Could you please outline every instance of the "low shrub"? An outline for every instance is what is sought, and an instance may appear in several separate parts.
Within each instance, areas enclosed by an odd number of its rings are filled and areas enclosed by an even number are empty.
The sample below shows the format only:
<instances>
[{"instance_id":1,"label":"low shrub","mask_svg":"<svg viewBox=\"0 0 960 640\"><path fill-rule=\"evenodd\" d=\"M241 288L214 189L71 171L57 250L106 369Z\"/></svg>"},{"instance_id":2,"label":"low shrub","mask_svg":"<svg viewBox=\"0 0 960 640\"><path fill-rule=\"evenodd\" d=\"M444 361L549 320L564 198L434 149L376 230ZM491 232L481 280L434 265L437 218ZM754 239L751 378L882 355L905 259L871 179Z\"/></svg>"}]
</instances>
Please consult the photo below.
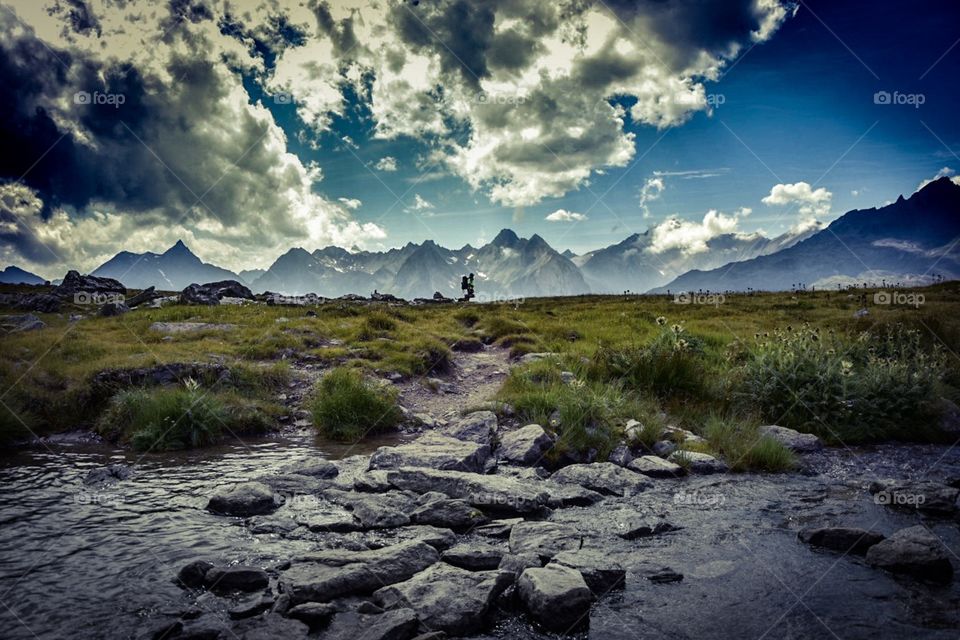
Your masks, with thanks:
<instances>
[{"instance_id":1,"label":"low shrub","mask_svg":"<svg viewBox=\"0 0 960 640\"><path fill-rule=\"evenodd\" d=\"M367 434L380 433L394 428L402 418L396 399L396 392L390 388L378 387L363 378L360 371L344 368L336 368L325 375L318 383L310 406L315 427L324 435L334 440L351 442L360 440Z\"/></svg>"},{"instance_id":2,"label":"low shrub","mask_svg":"<svg viewBox=\"0 0 960 640\"><path fill-rule=\"evenodd\" d=\"M703 431L713 451L722 456L733 471L756 471L779 472L789 470L796 466L796 459L792 452L774 439L760 435L757 422L740 422L711 415L707 420Z\"/></svg>"}]
</instances>

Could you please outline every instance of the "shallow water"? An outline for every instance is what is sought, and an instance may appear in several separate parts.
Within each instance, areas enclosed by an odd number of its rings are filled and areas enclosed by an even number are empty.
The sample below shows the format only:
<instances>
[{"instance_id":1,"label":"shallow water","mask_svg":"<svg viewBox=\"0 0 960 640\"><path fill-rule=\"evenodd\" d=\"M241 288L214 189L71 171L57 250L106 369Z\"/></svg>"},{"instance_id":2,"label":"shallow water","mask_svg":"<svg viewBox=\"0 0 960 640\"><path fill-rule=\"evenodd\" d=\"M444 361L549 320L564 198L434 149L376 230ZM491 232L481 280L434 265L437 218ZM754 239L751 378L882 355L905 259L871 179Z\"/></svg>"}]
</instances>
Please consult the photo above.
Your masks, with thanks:
<instances>
[{"instance_id":1,"label":"shallow water","mask_svg":"<svg viewBox=\"0 0 960 640\"><path fill-rule=\"evenodd\" d=\"M960 586L934 587L891 576L866 566L862 560L814 550L797 542L796 531L805 525L858 525L887 534L922 521L918 514L895 511L875 503L864 487L873 477L942 477L960 475L960 450L926 446L834 451L808 458L808 473L781 476L727 475L656 481L654 488L631 499L607 500L591 507L557 510L551 519L574 524L629 568L627 588L596 603L590 621L589 638L960 638ZM196 452L139 457L104 445L59 443L25 449L0 459L0 637L6 638L134 638L146 619L192 606L190 596L170 582L180 567L197 557L271 565L316 546L316 542L252 534L237 519L214 516L204 511L207 495L220 482L251 479L301 459L319 456L334 458L368 452L390 440L367 442L362 449L331 445L305 436L249 442ZM662 516L683 529L663 536L628 542L615 537L616 523L639 512ZM85 487L82 480L90 469L117 462L135 464L136 476L101 489ZM523 621L503 615L488 634L491 638L546 638ZM956 520L926 520L953 554L960 550L960 530ZM685 576L678 584L654 584L643 577L646 566L668 566Z\"/></svg>"}]
</instances>

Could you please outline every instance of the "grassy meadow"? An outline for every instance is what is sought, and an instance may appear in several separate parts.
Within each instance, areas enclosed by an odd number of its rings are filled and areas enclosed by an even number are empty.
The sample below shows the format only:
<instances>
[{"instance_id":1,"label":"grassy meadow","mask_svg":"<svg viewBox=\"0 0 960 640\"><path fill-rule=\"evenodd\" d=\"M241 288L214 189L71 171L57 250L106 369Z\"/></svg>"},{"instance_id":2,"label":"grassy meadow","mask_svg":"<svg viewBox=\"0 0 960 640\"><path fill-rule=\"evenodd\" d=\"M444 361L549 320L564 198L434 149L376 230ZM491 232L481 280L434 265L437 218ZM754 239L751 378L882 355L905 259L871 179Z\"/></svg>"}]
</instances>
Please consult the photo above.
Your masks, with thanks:
<instances>
[{"instance_id":1,"label":"grassy meadow","mask_svg":"<svg viewBox=\"0 0 960 640\"><path fill-rule=\"evenodd\" d=\"M333 301L309 308L258 305L204 307L173 305L104 319L82 308L90 317L70 322L70 313L39 314L47 329L5 335L0 345L0 434L5 441L76 428L93 428L108 437L143 448L182 448L215 442L225 428L238 434L271 431L284 409L276 399L296 373L296 363L309 362L325 370L357 370L318 384L302 408L313 413L318 429L341 439L360 438L368 414L396 401L387 388L368 380L392 375L441 377L450 370L456 351L470 351L481 343L503 347L514 360L532 352L556 354L538 361L513 367L497 398L522 425L533 421L556 430L560 440L555 456L592 447L603 455L623 440L626 420L637 419L644 429L630 433L636 444L651 444L669 423L706 436L710 451L732 455L748 468L775 470L792 464L787 455L752 435L760 424L775 423L813 433L836 445L892 439L936 441L943 398L958 401L960 337L960 284L948 283L917 290L925 299L921 306L874 304L874 290L728 295L714 304L677 304L668 296L591 296L535 299L507 303L412 306ZM95 384L95 376L102 371L148 367L172 363L208 363L228 368L230 375L174 388L118 388ZM234 329L166 335L149 329L152 323L185 321L236 325Z\"/></svg>"}]
</instances>

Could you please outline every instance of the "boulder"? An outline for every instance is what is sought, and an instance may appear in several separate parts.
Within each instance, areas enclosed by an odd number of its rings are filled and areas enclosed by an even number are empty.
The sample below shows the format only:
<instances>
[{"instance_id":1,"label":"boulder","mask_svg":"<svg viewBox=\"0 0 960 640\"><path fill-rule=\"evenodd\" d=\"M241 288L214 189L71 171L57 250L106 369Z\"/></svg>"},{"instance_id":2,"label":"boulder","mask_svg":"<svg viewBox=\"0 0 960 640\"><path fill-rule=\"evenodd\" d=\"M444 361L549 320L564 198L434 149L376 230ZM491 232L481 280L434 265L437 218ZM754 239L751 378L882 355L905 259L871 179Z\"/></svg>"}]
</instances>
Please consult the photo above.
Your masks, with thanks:
<instances>
[{"instance_id":1,"label":"boulder","mask_svg":"<svg viewBox=\"0 0 960 640\"><path fill-rule=\"evenodd\" d=\"M528 353L521 356L518 360L519 364L528 364L547 359L554 359L559 361L560 357L560 354L552 352L540 352L536 353Z\"/></svg>"},{"instance_id":2,"label":"boulder","mask_svg":"<svg viewBox=\"0 0 960 640\"><path fill-rule=\"evenodd\" d=\"M589 506L604 499L604 495L576 484L564 484L547 480L538 485L548 493L548 499L547 506L551 508L565 508L575 506Z\"/></svg>"},{"instance_id":3,"label":"boulder","mask_svg":"<svg viewBox=\"0 0 960 640\"><path fill-rule=\"evenodd\" d=\"M407 514L414 508L415 503L412 497L396 491L390 491L381 494L349 492L337 490L329 490L324 493L325 497L335 503L349 508L360 523L364 529L374 529L400 527L410 523L410 518Z\"/></svg>"},{"instance_id":4,"label":"boulder","mask_svg":"<svg viewBox=\"0 0 960 640\"><path fill-rule=\"evenodd\" d=\"M561 565L552 563L546 567L525 569L517 582L518 594L526 609L534 620L548 630L563 634L569 633L588 625L592 593L581 575L577 570Z\"/></svg>"},{"instance_id":5,"label":"boulder","mask_svg":"<svg viewBox=\"0 0 960 640\"><path fill-rule=\"evenodd\" d=\"M373 614L357 612L343 612L335 615L328 626L319 636L322 640L342 640L346 639L365 640L409 640L416 634L419 623L416 613L412 609L406 608L400 608L390 611Z\"/></svg>"},{"instance_id":6,"label":"boulder","mask_svg":"<svg viewBox=\"0 0 960 640\"><path fill-rule=\"evenodd\" d=\"M556 564L571 568L579 571L587 585L596 597L600 597L614 590L623 589L625 585L626 571L623 566L612 560L607 552L597 549L582 549L571 551L562 551L553 557L551 564Z\"/></svg>"},{"instance_id":7,"label":"boulder","mask_svg":"<svg viewBox=\"0 0 960 640\"><path fill-rule=\"evenodd\" d=\"M33 314L25 314L21 315L10 315L0 316L0 332L7 333L17 333L42 329L46 327L45 323Z\"/></svg>"},{"instance_id":8,"label":"boulder","mask_svg":"<svg viewBox=\"0 0 960 640\"><path fill-rule=\"evenodd\" d=\"M306 637L309 631L309 627L301 622L274 614L263 615L238 622L228 633L222 635L228 637L232 640L275 640L280 637L286 640L293 640Z\"/></svg>"},{"instance_id":9,"label":"boulder","mask_svg":"<svg viewBox=\"0 0 960 640\"><path fill-rule=\"evenodd\" d=\"M150 286L131 298L125 300L125 304L131 309L150 301L160 296L160 294L156 293L154 286Z\"/></svg>"},{"instance_id":10,"label":"boulder","mask_svg":"<svg viewBox=\"0 0 960 640\"><path fill-rule=\"evenodd\" d=\"M726 472L728 468L724 462L715 457L708 454L683 450L678 450L669 455L668 460L688 469L690 472L698 474L709 474Z\"/></svg>"},{"instance_id":11,"label":"boulder","mask_svg":"<svg viewBox=\"0 0 960 640\"><path fill-rule=\"evenodd\" d=\"M286 616L293 619L298 620L308 625L311 631L325 625L336 612L336 607L328 603L321 603L309 602L298 605L287 610Z\"/></svg>"},{"instance_id":12,"label":"boulder","mask_svg":"<svg viewBox=\"0 0 960 640\"><path fill-rule=\"evenodd\" d=\"M680 476L685 473L684 469L679 465L654 455L646 455L633 459L626 467L632 471L653 478L668 478Z\"/></svg>"},{"instance_id":13,"label":"boulder","mask_svg":"<svg viewBox=\"0 0 960 640\"><path fill-rule=\"evenodd\" d=\"M633 456L629 448L626 444L621 444L613 449L608 456L607 461L615 464L621 467L628 467L629 463L633 460Z\"/></svg>"},{"instance_id":14,"label":"boulder","mask_svg":"<svg viewBox=\"0 0 960 640\"><path fill-rule=\"evenodd\" d=\"M236 620L249 618L271 610L275 602L273 596L269 594L258 594L241 601L228 610L229 617Z\"/></svg>"},{"instance_id":15,"label":"boulder","mask_svg":"<svg viewBox=\"0 0 960 640\"><path fill-rule=\"evenodd\" d=\"M200 588L206 584L206 575L210 570L214 568L214 564L210 562L201 560L196 560L182 567L178 573L175 582L183 587L192 588Z\"/></svg>"},{"instance_id":16,"label":"boulder","mask_svg":"<svg viewBox=\"0 0 960 640\"><path fill-rule=\"evenodd\" d=\"M664 457L668 457L676 451L677 447L675 443L665 440L662 440L655 442L651 449L656 456Z\"/></svg>"},{"instance_id":17,"label":"boulder","mask_svg":"<svg viewBox=\"0 0 960 640\"><path fill-rule=\"evenodd\" d=\"M797 453L807 453L817 451L823 448L822 442L817 436L810 434L802 433L792 429L775 425L768 425L759 427L759 434L777 441L785 447Z\"/></svg>"},{"instance_id":18,"label":"boulder","mask_svg":"<svg viewBox=\"0 0 960 640\"><path fill-rule=\"evenodd\" d=\"M475 472L482 472L486 463L490 456L490 449L489 445L463 440L431 432L425 434L412 442L398 446L387 446L379 448L370 458L369 469L396 469L400 467L420 467L436 469Z\"/></svg>"},{"instance_id":19,"label":"boulder","mask_svg":"<svg viewBox=\"0 0 960 640\"><path fill-rule=\"evenodd\" d=\"M95 468L90 470L84 478L84 484L91 485L106 484L129 479L133 474L132 468L124 464L111 464L104 467Z\"/></svg>"},{"instance_id":20,"label":"boulder","mask_svg":"<svg viewBox=\"0 0 960 640\"><path fill-rule=\"evenodd\" d=\"M502 460L516 464L529 465L538 463L553 445L553 439L540 425L531 424L505 434L501 438L500 447L498 451L498 457Z\"/></svg>"},{"instance_id":21,"label":"boulder","mask_svg":"<svg viewBox=\"0 0 960 640\"><path fill-rule=\"evenodd\" d=\"M577 484L591 490L607 495L626 496L636 494L652 486L650 480L645 477L609 462L604 463L574 464L563 468L554 473L550 479L555 482Z\"/></svg>"},{"instance_id":22,"label":"boulder","mask_svg":"<svg viewBox=\"0 0 960 640\"><path fill-rule=\"evenodd\" d=\"M877 504L903 509L914 510L936 515L951 515L958 511L957 501L960 496L960 490L945 484L927 480L904 481L892 480L879 480L871 483L869 489Z\"/></svg>"},{"instance_id":23,"label":"boulder","mask_svg":"<svg viewBox=\"0 0 960 640\"><path fill-rule=\"evenodd\" d=\"M250 300L254 299L252 292L245 286L238 282L230 280L201 284L191 284L180 293L179 301L183 304L208 305L219 305L221 299L226 297Z\"/></svg>"},{"instance_id":24,"label":"boulder","mask_svg":"<svg viewBox=\"0 0 960 640\"><path fill-rule=\"evenodd\" d=\"M543 566L540 556L535 553L528 553L514 554L505 554L502 558L498 568L502 571L512 572L516 577L520 575L528 568L538 568Z\"/></svg>"},{"instance_id":25,"label":"boulder","mask_svg":"<svg viewBox=\"0 0 960 640\"><path fill-rule=\"evenodd\" d=\"M798 533L798 539L803 542L815 546L845 553L852 553L858 555L865 555L870 547L884 540L885 536L878 533L856 528L840 527L805 528Z\"/></svg>"},{"instance_id":26,"label":"boulder","mask_svg":"<svg viewBox=\"0 0 960 640\"><path fill-rule=\"evenodd\" d=\"M410 541L375 550L359 551L333 550L309 554L296 559L280 576L281 591L289 595L294 605L306 602L326 602L338 597L371 593L385 585L405 580L439 561L439 555L436 549L422 541Z\"/></svg>"},{"instance_id":27,"label":"boulder","mask_svg":"<svg viewBox=\"0 0 960 640\"><path fill-rule=\"evenodd\" d=\"M485 523L488 519L483 513L463 499L447 499L445 495L443 499L435 500L418 507L410 513L410 518L413 523L430 525L458 530L470 529L478 525Z\"/></svg>"},{"instance_id":28,"label":"boulder","mask_svg":"<svg viewBox=\"0 0 960 640\"><path fill-rule=\"evenodd\" d=\"M619 534L621 538L628 540L633 540L641 538L650 537L677 530L680 528L663 520L655 520L637 519L626 524L624 530Z\"/></svg>"},{"instance_id":29,"label":"boulder","mask_svg":"<svg viewBox=\"0 0 960 640\"><path fill-rule=\"evenodd\" d=\"M307 459L287 465L280 469L280 474L291 474L304 475L322 479L330 479L336 477L340 471L334 463L324 459Z\"/></svg>"},{"instance_id":30,"label":"boulder","mask_svg":"<svg viewBox=\"0 0 960 640\"><path fill-rule=\"evenodd\" d=\"M563 524L545 521L524 521L513 526L509 538L510 552L514 554L534 553L544 561L554 556L561 551L578 550L583 546L583 535L573 527Z\"/></svg>"},{"instance_id":31,"label":"boulder","mask_svg":"<svg viewBox=\"0 0 960 640\"><path fill-rule=\"evenodd\" d=\"M463 472L404 467L388 473L388 480L396 488L422 494L431 491L438 491L450 497L463 499L473 506L510 513L528 513L540 510L547 504L548 494L533 484L498 476L489 476Z\"/></svg>"},{"instance_id":32,"label":"boulder","mask_svg":"<svg viewBox=\"0 0 960 640\"><path fill-rule=\"evenodd\" d=\"M399 539L410 541L410 540L421 541L440 551L445 550L455 545L457 541L457 536L451 529L436 527L429 525L415 525L394 529L393 532Z\"/></svg>"},{"instance_id":33,"label":"boulder","mask_svg":"<svg viewBox=\"0 0 960 640\"><path fill-rule=\"evenodd\" d=\"M207 508L211 512L223 515L238 516L251 516L272 513L282 504L282 499L274 493L270 487L261 482L245 482L222 486L210 497Z\"/></svg>"},{"instance_id":34,"label":"boulder","mask_svg":"<svg viewBox=\"0 0 960 640\"><path fill-rule=\"evenodd\" d=\"M508 538L514 526L519 523L523 522L523 518L513 518L509 519L494 520L484 525L479 526L473 529L472 533L490 538Z\"/></svg>"},{"instance_id":35,"label":"boulder","mask_svg":"<svg viewBox=\"0 0 960 640\"><path fill-rule=\"evenodd\" d=\"M425 627L432 630L440 630L454 636L467 635L481 631L486 624L488 612L498 596L514 581L510 573L495 571L469 571L447 564L438 564L405 581L378 590L373 596L383 607L409 606L414 610Z\"/></svg>"},{"instance_id":36,"label":"boulder","mask_svg":"<svg viewBox=\"0 0 960 640\"><path fill-rule=\"evenodd\" d=\"M443 429L444 433L454 438L489 445L497 431L498 421L496 414L490 411L477 411L471 413L449 426Z\"/></svg>"},{"instance_id":37,"label":"boulder","mask_svg":"<svg viewBox=\"0 0 960 640\"><path fill-rule=\"evenodd\" d=\"M52 291L52 295L56 296L62 299L69 299L76 298L78 294L85 294L89 296L124 296L127 288L117 280L109 278L86 275L81 275L78 271L72 270L66 274L61 283ZM85 301L81 299L75 301L79 303Z\"/></svg>"},{"instance_id":38,"label":"boulder","mask_svg":"<svg viewBox=\"0 0 960 640\"><path fill-rule=\"evenodd\" d=\"M130 311L130 307L121 302L108 302L101 307L98 314L102 317L113 317L122 315Z\"/></svg>"},{"instance_id":39,"label":"boulder","mask_svg":"<svg viewBox=\"0 0 960 640\"><path fill-rule=\"evenodd\" d=\"M504 555L504 549L485 544L474 544L460 543L441 553L441 560L454 566L471 571L495 570L499 567Z\"/></svg>"},{"instance_id":40,"label":"boulder","mask_svg":"<svg viewBox=\"0 0 960 640\"><path fill-rule=\"evenodd\" d=\"M938 582L949 582L953 574L953 569L947 551L938 537L921 524L898 531L882 541L870 547L866 553L866 560L868 564L896 573L909 575L916 578Z\"/></svg>"},{"instance_id":41,"label":"boulder","mask_svg":"<svg viewBox=\"0 0 960 640\"><path fill-rule=\"evenodd\" d=\"M269 584L269 578L266 572L260 568L240 565L231 565L233 566L215 567L208 570L204 577L207 588L213 591L256 591L266 588Z\"/></svg>"},{"instance_id":42,"label":"boulder","mask_svg":"<svg viewBox=\"0 0 960 640\"><path fill-rule=\"evenodd\" d=\"M148 328L148 330L160 333L168 334L190 333L206 331L231 331L236 329L238 325L232 324L221 324L198 322L154 322Z\"/></svg>"},{"instance_id":43,"label":"boulder","mask_svg":"<svg viewBox=\"0 0 960 640\"><path fill-rule=\"evenodd\" d=\"M360 521L349 512L341 510L329 510L319 509L296 514L294 520L297 525L306 527L313 532L329 532L342 533L358 531L364 528Z\"/></svg>"}]
</instances>

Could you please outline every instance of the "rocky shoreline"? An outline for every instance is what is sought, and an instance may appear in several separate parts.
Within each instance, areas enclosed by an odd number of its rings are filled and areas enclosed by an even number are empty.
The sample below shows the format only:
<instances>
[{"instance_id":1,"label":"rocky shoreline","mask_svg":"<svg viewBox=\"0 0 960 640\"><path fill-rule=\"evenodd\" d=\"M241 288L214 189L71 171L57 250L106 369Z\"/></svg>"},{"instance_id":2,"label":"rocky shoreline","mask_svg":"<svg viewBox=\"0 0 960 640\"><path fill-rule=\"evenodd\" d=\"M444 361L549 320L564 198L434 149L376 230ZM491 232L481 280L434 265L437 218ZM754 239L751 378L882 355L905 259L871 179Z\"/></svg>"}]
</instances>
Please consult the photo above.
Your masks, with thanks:
<instances>
[{"instance_id":1,"label":"rocky shoreline","mask_svg":"<svg viewBox=\"0 0 960 640\"><path fill-rule=\"evenodd\" d=\"M663 451L664 457L621 451L617 462L574 463L551 472L539 464L552 441L537 424L506 431L491 412L477 412L412 442L334 461L312 460L254 480L217 487L207 502L207 510L233 520L252 534L309 542L316 551L295 554L266 566L225 563L218 558L199 558L180 569L177 580L193 604L174 615L155 617L141 629L140 638L234 638L300 637L422 640L483 634L496 621L515 619L554 634L582 634L591 628L592 617L622 595L628 577L664 590L685 580L682 571L640 550L683 536L691 524L670 517L670 509L716 510L748 476L725 473L723 462L704 454L693 460L679 460L689 453ZM862 563L879 580L909 580L909 588L924 592L950 583L956 559L926 521L957 524L960 489L956 478L942 480L878 480L864 489L878 508L909 515L918 522L885 535L862 526L844 526L825 516L794 533L810 553L833 553L836 562ZM771 435L816 459L820 446L783 429L769 429ZM119 480L123 473L112 471L95 482ZM816 475L810 469L798 479ZM673 499L664 505L664 491Z\"/></svg>"}]
</instances>

